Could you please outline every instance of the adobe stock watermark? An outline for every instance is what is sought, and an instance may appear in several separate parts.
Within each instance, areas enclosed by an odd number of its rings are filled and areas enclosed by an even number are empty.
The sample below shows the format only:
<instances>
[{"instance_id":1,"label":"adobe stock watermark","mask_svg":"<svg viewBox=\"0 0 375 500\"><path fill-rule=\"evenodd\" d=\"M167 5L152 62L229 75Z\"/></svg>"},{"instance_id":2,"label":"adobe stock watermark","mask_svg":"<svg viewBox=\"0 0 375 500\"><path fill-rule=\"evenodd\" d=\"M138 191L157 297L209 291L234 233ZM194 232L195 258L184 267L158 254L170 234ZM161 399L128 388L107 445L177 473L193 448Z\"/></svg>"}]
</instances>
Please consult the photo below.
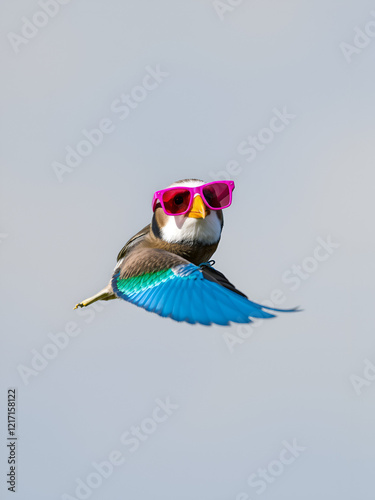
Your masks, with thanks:
<instances>
[{"instance_id":1,"label":"adobe stock watermark","mask_svg":"<svg viewBox=\"0 0 375 500\"><path fill-rule=\"evenodd\" d=\"M281 110L276 107L272 109L273 116L269 119L267 126L261 129L254 135L250 135L239 143L237 147L237 153L245 159L248 163L252 163L274 140L277 135L283 132L286 128L296 117L296 115L288 112L286 105ZM233 179L239 175L243 169L239 161L233 159L226 163L225 169L215 172L214 170L209 172L210 177L214 180L221 179Z\"/></svg>"},{"instance_id":2,"label":"adobe stock watermark","mask_svg":"<svg viewBox=\"0 0 375 500\"><path fill-rule=\"evenodd\" d=\"M68 321L61 332L47 334L49 341L37 350L36 348L31 349L30 354L31 358L28 364L18 364L17 369L19 375L25 386L29 385L32 379L36 377L47 369L51 362L59 357L61 353L69 346L72 339L78 337L82 332L82 328L74 321ZM76 312L77 315L85 318L84 322L87 324L91 323L99 312L104 310L103 304L96 303L87 309L77 309Z\"/></svg>"},{"instance_id":3,"label":"adobe stock watermark","mask_svg":"<svg viewBox=\"0 0 375 500\"><path fill-rule=\"evenodd\" d=\"M368 47L372 40L375 36L375 19L374 19L370 19L363 27L355 26L354 29L354 35L352 43L345 42L341 42L339 46L348 64L350 64L354 55L358 55L362 53L364 49ZM375 11L371 11L370 14L373 18L375 18Z\"/></svg>"},{"instance_id":4,"label":"adobe stock watermark","mask_svg":"<svg viewBox=\"0 0 375 500\"><path fill-rule=\"evenodd\" d=\"M51 165L58 181L62 183L65 174L73 172L74 169L81 164L83 160L91 155L95 149L102 144L106 136L110 135L116 130L116 126L112 118L106 117L100 120L95 128L81 130L81 138L74 146L68 145L65 148L65 161L53 161ZM139 85L134 86L128 93L123 93L111 102L110 109L117 119L122 121L129 117L132 111L136 109L170 74L160 68L160 64L154 67L148 66L144 67L146 72Z\"/></svg>"},{"instance_id":5,"label":"adobe stock watermark","mask_svg":"<svg viewBox=\"0 0 375 500\"><path fill-rule=\"evenodd\" d=\"M236 8L242 4L244 0L214 0L212 1L212 5L214 8L216 13L221 21L223 21L226 14L233 12Z\"/></svg>"},{"instance_id":6,"label":"adobe stock watermark","mask_svg":"<svg viewBox=\"0 0 375 500\"><path fill-rule=\"evenodd\" d=\"M269 485L274 483L285 471L289 466L293 464L306 449L306 447L298 444L296 438L294 438L291 443L285 440L281 443L283 447L279 454L278 458L269 462L267 466L258 468L257 471L249 475L247 481L248 486L254 489L256 494L260 495L265 492ZM235 500L251 500L251 496L247 492L241 491L236 495Z\"/></svg>"},{"instance_id":7,"label":"adobe stock watermark","mask_svg":"<svg viewBox=\"0 0 375 500\"><path fill-rule=\"evenodd\" d=\"M7 37L16 55L20 52L22 46L28 45L32 39L38 35L40 29L44 28L50 21L53 18L59 13L61 6L68 4L72 0L39 0L37 3L40 8L41 9L34 12L30 19L25 16L21 18L22 25L20 29L20 34L13 31L7 33Z\"/></svg>"},{"instance_id":8,"label":"adobe stock watermark","mask_svg":"<svg viewBox=\"0 0 375 500\"><path fill-rule=\"evenodd\" d=\"M318 269L321 263L328 260L335 250L340 247L340 243L332 241L331 235L329 235L324 239L319 236L316 240L318 244L314 249L311 255L304 258L300 264L295 264L283 273L281 278L282 282L288 285L291 291L296 291L301 285L302 281L308 280L312 274L314 274Z\"/></svg>"},{"instance_id":9,"label":"adobe stock watermark","mask_svg":"<svg viewBox=\"0 0 375 500\"><path fill-rule=\"evenodd\" d=\"M350 375L349 379L352 386L357 395L360 396L364 387L369 387L375 380L375 364L370 361L367 357L364 361L364 366L361 375L354 374Z\"/></svg>"},{"instance_id":10,"label":"adobe stock watermark","mask_svg":"<svg viewBox=\"0 0 375 500\"><path fill-rule=\"evenodd\" d=\"M151 435L155 433L160 424L165 423L174 412L179 409L179 405L170 401L170 396L163 399L159 398L155 400L156 405L153 410L150 416L144 418L138 425L134 425L121 434L119 438L121 445L125 446L128 453L134 453L139 449L143 442L147 441ZM61 500L85 500L91 497L94 491L98 489L103 484L103 480L107 479L112 476L115 467L125 464L125 457L122 449L115 449L110 452L105 460L101 462L92 462L91 466L93 470L83 479L79 477L75 480L76 484L75 489L74 496L66 493L61 495Z\"/></svg>"},{"instance_id":11,"label":"adobe stock watermark","mask_svg":"<svg viewBox=\"0 0 375 500\"><path fill-rule=\"evenodd\" d=\"M324 239L320 236L316 238L317 244L310 255L304 258L300 264L294 264L282 273L281 278L282 283L288 285L289 291L295 291L299 289L302 283L310 278L318 269L322 263L328 260L341 245L333 240L330 234ZM263 323L263 319L257 319L250 323L237 325L235 334L229 331L222 333L222 338L230 353L233 354L236 346L241 345L254 334L254 329L256 329ZM275 288L271 292L268 299L261 301L261 305L279 308L288 299L286 294L281 288Z\"/></svg>"}]
</instances>

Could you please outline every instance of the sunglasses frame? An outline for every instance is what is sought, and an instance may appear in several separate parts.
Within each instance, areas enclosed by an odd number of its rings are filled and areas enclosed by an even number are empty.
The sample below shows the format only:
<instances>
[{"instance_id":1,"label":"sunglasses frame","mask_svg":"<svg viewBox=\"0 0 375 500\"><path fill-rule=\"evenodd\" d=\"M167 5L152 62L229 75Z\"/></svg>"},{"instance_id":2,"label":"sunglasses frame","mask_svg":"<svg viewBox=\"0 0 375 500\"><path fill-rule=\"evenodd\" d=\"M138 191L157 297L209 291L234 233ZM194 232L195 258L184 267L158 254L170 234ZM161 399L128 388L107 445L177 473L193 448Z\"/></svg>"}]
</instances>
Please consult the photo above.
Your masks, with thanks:
<instances>
[{"instance_id":1,"label":"sunglasses frame","mask_svg":"<svg viewBox=\"0 0 375 500\"><path fill-rule=\"evenodd\" d=\"M155 208L158 201L159 201L166 215L174 216L187 214L186 213L190 210L194 200L195 194L199 194L204 202L210 210L221 210L226 208L230 206L232 202L232 194L235 187L234 181L230 180L220 180L204 184L200 186L192 187L177 186L168 188L155 192L153 197L152 206L153 212L155 212ZM190 193L190 199L188 207L185 211L174 214L167 211L164 205L163 198L164 193L175 189L179 189L191 192ZM226 184L228 188L229 192L229 203L222 207L211 207L207 201L203 193L203 189L212 184Z\"/></svg>"}]
</instances>

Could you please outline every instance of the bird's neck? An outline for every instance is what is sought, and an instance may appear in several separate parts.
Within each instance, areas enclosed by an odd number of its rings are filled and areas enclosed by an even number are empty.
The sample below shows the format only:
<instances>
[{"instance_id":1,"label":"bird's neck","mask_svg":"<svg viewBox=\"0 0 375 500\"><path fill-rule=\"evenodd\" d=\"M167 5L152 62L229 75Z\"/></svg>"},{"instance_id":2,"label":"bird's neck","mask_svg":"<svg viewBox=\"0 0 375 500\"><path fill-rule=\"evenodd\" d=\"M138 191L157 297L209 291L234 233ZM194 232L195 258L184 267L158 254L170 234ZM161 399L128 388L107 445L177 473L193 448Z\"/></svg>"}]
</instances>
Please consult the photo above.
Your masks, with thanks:
<instances>
[{"instance_id":1,"label":"bird's neck","mask_svg":"<svg viewBox=\"0 0 375 500\"><path fill-rule=\"evenodd\" d=\"M145 244L153 248L158 248L180 256L193 263L198 265L209 260L217 248L219 241L208 244L195 240L190 241L168 242L163 239L159 228L155 229L153 224L151 224L149 235Z\"/></svg>"}]
</instances>

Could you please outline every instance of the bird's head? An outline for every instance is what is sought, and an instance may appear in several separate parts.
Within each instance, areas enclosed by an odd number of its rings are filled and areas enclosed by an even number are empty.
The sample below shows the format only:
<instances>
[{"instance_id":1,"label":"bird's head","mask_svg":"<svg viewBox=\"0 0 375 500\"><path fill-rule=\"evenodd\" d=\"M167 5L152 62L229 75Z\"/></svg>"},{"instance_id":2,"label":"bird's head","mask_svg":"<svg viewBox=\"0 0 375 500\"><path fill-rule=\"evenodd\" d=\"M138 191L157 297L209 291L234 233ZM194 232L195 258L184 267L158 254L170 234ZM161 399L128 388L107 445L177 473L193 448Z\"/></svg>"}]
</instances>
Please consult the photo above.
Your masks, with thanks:
<instances>
[{"instance_id":1,"label":"bird's head","mask_svg":"<svg viewBox=\"0 0 375 500\"><path fill-rule=\"evenodd\" d=\"M153 200L153 206L154 214L152 222L152 229L155 235L167 242L172 243L202 244L209 245L219 242L223 225L223 216L222 209L230 205L234 186L233 181L220 181L208 183L197 179L186 179L175 182L163 190L155 192Z\"/></svg>"}]
</instances>

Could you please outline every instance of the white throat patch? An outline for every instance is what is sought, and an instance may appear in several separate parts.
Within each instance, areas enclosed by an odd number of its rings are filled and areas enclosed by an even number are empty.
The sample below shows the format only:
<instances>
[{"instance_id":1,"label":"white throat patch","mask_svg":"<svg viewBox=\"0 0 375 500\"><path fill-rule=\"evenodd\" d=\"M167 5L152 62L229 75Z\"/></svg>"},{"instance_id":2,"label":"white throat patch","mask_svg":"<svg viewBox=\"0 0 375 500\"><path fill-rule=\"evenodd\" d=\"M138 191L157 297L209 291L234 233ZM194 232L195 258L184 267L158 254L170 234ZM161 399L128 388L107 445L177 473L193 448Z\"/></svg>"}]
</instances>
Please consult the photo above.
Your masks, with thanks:
<instances>
[{"instance_id":1,"label":"white throat patch","mask_svg":"<svg viewBox=\"0 0 375 500\"><path fill-rule=\"evenodd\" d=\"M221 234L221 223L217 215L214 211L211 211L209 215L204 219L197 219L183 216L168 216L166 225L161 228L161 235L163 240L172 243L178 243L183 241L194 242L198 242L206 244L212 244L218 242Z\"/></svg>"}]
</instances>

